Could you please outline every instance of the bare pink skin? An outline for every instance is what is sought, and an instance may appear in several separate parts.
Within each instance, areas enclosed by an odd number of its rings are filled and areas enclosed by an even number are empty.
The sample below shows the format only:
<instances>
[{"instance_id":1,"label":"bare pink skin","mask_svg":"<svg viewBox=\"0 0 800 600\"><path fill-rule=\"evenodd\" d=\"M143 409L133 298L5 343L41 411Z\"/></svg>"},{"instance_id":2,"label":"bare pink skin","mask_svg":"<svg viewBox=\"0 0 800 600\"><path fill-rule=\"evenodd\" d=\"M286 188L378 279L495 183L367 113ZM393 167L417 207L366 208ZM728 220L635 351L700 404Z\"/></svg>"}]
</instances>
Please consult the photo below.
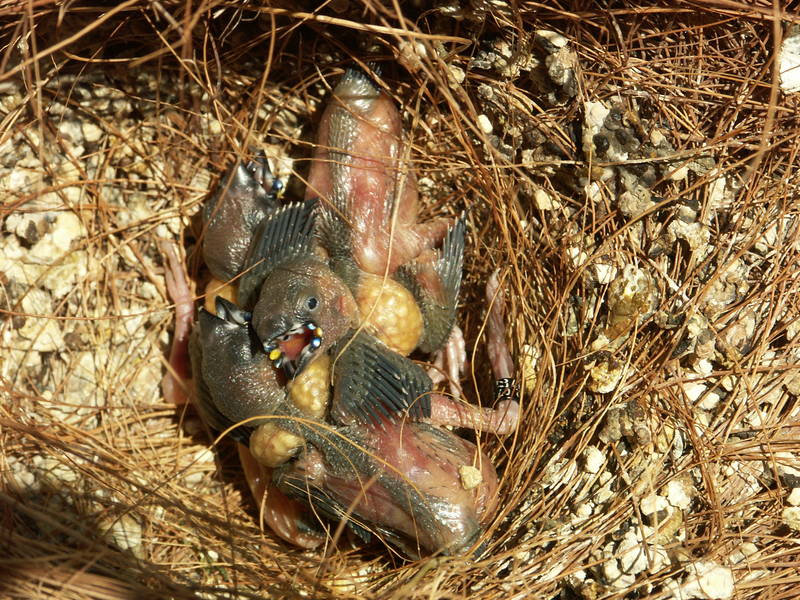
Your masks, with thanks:
<instances>
[{"instance_id":1,"label":"bare pink skin","mask_svg":"<svg viewBox=\"0 0 800 600\"><path fill-rule=\"evenodd\" d=\"M459 381L463 371L463 367L466 363L466 347L462 329L455 324L449 338L444 347L437 351L434 355L432 368L428 369L428 374L435 385L447 379L449 385L450 393L455 397L460 397L462 393Z\"/></svg>"},{"instance_id":2,"label":"bare pink skin","mask_svg":"<svg viewBox=\"0 0 800 600\"><path fill-rule=\"evenodd\" d=\"M169 357L169 371L162 381L162 392L167 400L179 406L189 401L192 388L188 345L194 314L194 299L189 278L178 255L178 248L173 242L164 241L159 245L166 259L165 277L168 293L176 308L175 331ZM270 482L271 470L261 466L255 461L247 448L239 444L239 453L244 472L253 496L263 513L264 522L282 539L300 547L315 548L325 539L300 530L298 526L303 517L304 504L287 497Z\"/></svg>"},{"instance_id":3,"label":"bare pink skin","mask_svg":"<svg viewBox=\"0 0 800 600\"><path fill-rule=\"evenodd\" d=\"M417 223L419 207L416 177L409 164L400 115L392 99L361 76L347 74L340 82L322 117L306 193L306 199L318 197L326 210L342 213L350 229L352 253L359 268L369 274L393 276L398 267L411 261L417 261L422 267L420 283L437 301L445 299L442 284L433 269L423 268L434 255L432 249L440 245L452 223L451 219L441 218L422 223ZM436 353L436 364L447 371L453 393L460 393L458 384L466 359L461 332L456 327L446 345Z\"/></svg>"},{"instance_id":4,"label":"bare pink skin","mask_svg":"<svg viewBox=\"0 0 800 600\"><path fill-rule=\"evenodd\" d=\"M508 400L498 402L495 408L476 406L444 395L434 394L431 398L431 415L428 420L433 424L465 428L501 435L507 435L514 432L519 422L519 406L516 401Z\"/></svg>"},{"instance_id":5,"label":"bare pink skin","mask_svg":"<svg viewBox=\"0 0 800 600\"><path fill-rule=\"evenodd\" d=\"M279 537L287 542L300 547L310 549L316 548L324 541L324 537L319 536L300 530L298 525L305 517L304 505L299 501L289 498L273 484L271 479L272 469L263 466L254 459L248 448L241 444L237 444L241 464L252 495L259 507L259 511L268 527Z\"/></svg>"},{"instance_id":6,"label":"bare pink skin","mask_svg":"<svg viewBox=\"0 0 800 600\"><path fill-rule=\"evenodd\" d=\"M189 336L193 322L194 310L194 294L182 261L179 259L177 245L171 241L162 240L159 245L162 252L166 258L165 279L168 294L175 305L175 326L168 364L169 371L162 380L162 391L167 400L177 405L184 405L189 399L190 364L188 349Z\"/></svg>"},{"instance_id":7,"label":"bare pink skin","mask_svg":"<svg viewBox=\"0 0 800 600\"><path fill-rule=\"evenodd\" d=\"M333 211L343 210L345 219L350 226L353 254L356 262L363 271L376 275L393 274L399 266L417 258L426 250L440 243L451 223L447 218L418 224L418 195L415 175L408 167L400 115L392 100L362 77L346 75L334 91L334 96L323 114L319 129L318 141L309 176L306 198L319 197L324 206Z\"/></svg>"},{"instance_id":8,"label":"bare pink skin","mask_svg":"<svg viewBox=\"0 0 800 600\"><path fill-rule=\"evenodd\" d=\"M500 289L499 270L492 273L487 283L485 293L487 306L490 306L487 317L487 340L488 352L495 379L512 378L514 373L514 366L505 336L506 331L505 316L505 301L504 290Z\"/></svg>"},{"instance_id":9,"label":"bare pink skin","mask_svg":"<svg viewBox=\"0 0 800 600\"><path fill-rule=\"evenodd\" d=\"M502 435L513 433L518 426L520 414L519 403L513 400L505 400L497 403L496 408L480 407L457 400L459 394L453 392L453 398L435 393L431 399L431 416L429 421L435 424L467 428ZM495 271L490 277L486 286L486 300L489 307L487 318L487 342L489 358L495 379L512 378L514 373L513 363L506 339L505 317L505 303L504 292L500 288L499 271Z\"/></svg>"},{"instance_id":10,"label":"bare pink skin","mask_svg":"<svg viewBox=\"0 0 800 600\"><path fill-rule=\"evenodd\" d=\"M403 534L424 554L441 550L451 554L465 552L480 534L480 525L492 515L496 500L497 476L490 460L471 443L448 431L434 428L418 422L396 423L384 422L380 427L363 427L345 432L347 437L359 445L346 453L367 452L376 466L365 473L352 469L350 461L337 465L315 448L310 447L292 467L290 474L311 485L322 489L359 523L368 528L379 527ZM460 468L473 465L480 471L481 481L473 489L465 489L461 479Z\"/></svg>"}]
</instances>

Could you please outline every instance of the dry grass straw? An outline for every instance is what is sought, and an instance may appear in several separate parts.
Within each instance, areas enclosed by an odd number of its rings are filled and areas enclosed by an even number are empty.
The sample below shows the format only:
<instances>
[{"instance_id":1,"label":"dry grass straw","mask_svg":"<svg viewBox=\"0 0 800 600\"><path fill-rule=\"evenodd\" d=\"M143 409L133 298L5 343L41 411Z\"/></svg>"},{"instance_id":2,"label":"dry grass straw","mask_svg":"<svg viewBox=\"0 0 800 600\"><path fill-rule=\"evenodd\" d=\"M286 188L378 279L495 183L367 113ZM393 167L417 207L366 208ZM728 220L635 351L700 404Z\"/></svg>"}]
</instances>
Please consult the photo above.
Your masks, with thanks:
<instances>
[{"instance_id":1,"label":"dry grass straw","mask_svg":"<svg viewBox=\"0 0 800 600\"><path fill-rule=\"evenodd\" d=\"M320 9L292 10L247 2L191 4L169 0L98 5L21 1L3 3L1 81L18 81L22 102L3 104L0 143L11 154L27 143L33 180L3 191L2 214L71 213L80 221L70 252L48 262L20 285L0 273L4 310L0 417L3 479L0 563L3 598L320 597L546 598L568 588L585 597L661 597L661 583L681 574L691 556L733 567L737 598L789 598L797 583L798 551L780 517L788 491L777 474L781 462L798 463L796 396L785 393L799 354L790 326L798 314L797 99L778 94L774 56L791 17L765 2L625 3L604 11L587 2L518 7L474 1L458 17L370 2L333 2ZM425 179L425 215L468 213L470 224L461 322L472 354L465 395L472 401L489 402L491 378L482 346L484 282L499 267L507 290L510 341L523 373L523 419L515 436L481 439L502 476L500 510L486 533L487 550L480 560L454 558L405 563L378 548L300 553L261 531L231 446L221 443L216 459L205 451L211 440L191 410L165 403L158 390L172 317L157 238L178 238L187 249L190 269L197 274L195 214L210 184L237 157L263 144L294 158L294 192L301 190L316 116L343 66L378 55L387 89L403 107L416 170ZM699 422L683 386L693 375L675 354L687 333L686 320L670 330L633 317L612 357L625 366L625 383L607 395L588 392L590 345L607 326L607 286L592 284L586 273L597 260L658 271L658 309L680 317L703 313L718 339L752 313L746 352L732 351L707 380L733 376L734 387L706 422ZM589 168L573 129L582 122L583 101L616 99L663 129L676 150L675 168L711 156L720 170L655 184L659 203L635 219L624 218L612 196L592 201L569 184ZM682 517L685 536L665 543L673 562L624 586L580 587L575 572L596 573L607 558L603 549L638 517L641 498L690 473L699 473L698 498ZM532 30L560 30L579 56L578 97L563 104L547 104L533 79L514 67L533 52ZM666 430L684 431L687 452L654 460L653 444L599 443L597 437L611 406L635 406L638 423L655 441ZM695 203L710 232L711 252L702 255L676 242L666 263L650 257L639 241L657 239L686 203ZM569 516L597 480L580 476L582 452L592 443L601 449L613 478L613 500L572 528ZM751 265L736 301L713 315L705 304L728 266L743 258ZM449 67L464 69L481 48L499 38L509 43L507 72L468 69L463 83ZM61 270L78 273L68 292L51 294L37 315L22 302ZM564 155L554 167L521 158L536 130ZM726 212L710 205L711 183L723 173L740 189ZM749 491L746 474L766 459L776 479ZM64 124L70 119L100 127L102 135L78 142ZM563 209L540 211L530 197L535 186L549 190ZM764 423L741 436L731 435L746 413L760 407ZM760 554L735 566L728 559L743 542L754 542ZM554 459L563 459L563 483L544 485ZM490 136L480 128L478 115L489 112L495 128ZM589 258L576 267L569 248L583 249ZM476 92L482 84L495 90L491 103ZM61 347L41 350L45 336L58 338ZM498 140L515 148L510 157L498 149ZM571 313L581 326L569 333ZM14 332L27 326L27 342Z\"/></svg>"}]
</instances>

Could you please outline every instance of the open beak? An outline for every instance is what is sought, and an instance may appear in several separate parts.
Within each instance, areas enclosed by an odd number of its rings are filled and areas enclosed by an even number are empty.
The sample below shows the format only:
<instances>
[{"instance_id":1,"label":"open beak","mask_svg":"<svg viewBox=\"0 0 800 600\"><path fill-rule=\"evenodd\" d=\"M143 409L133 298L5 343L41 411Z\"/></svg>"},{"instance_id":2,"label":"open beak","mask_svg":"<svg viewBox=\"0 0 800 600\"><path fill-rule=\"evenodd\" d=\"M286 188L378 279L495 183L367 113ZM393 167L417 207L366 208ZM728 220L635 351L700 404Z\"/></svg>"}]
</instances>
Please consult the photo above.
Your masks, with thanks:
<instances>
[{"instance_id":1,"label":"open beak","mask_svg":"<svg viewBox=\"0 0 800 600\"><path fill-rule=\"evenodd\" d=\"M315 353L322 346L323 330L312 321L287 323L283 320L275 323L275 327L268 329L270 337L262 341L264 350L274 365L283 370L288 379L292 379L309 363Z\"/></svg>"}]
</instances>

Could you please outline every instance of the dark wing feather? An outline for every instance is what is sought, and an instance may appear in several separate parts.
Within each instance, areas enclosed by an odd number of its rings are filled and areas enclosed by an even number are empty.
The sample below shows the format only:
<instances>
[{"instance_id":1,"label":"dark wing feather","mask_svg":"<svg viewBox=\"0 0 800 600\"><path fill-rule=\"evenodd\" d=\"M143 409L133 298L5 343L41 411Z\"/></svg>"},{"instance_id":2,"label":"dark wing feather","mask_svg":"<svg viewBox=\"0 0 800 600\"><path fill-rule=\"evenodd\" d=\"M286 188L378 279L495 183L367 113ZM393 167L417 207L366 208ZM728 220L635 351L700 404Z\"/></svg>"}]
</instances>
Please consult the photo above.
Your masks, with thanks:
<instances>
[{"instance_id":1,"label":"dark wing feather","mask_svg":"<svg viewBox=\"0 0 800 600\"><path fill-rule=\"evenodd\" d=\"M391 350L369 334L361 332L337 345L333 352L342 351L335 364L335 383L332 416L341 424L359 424L378 425L387 418L393 420L400 416L418 420L430 416L430 392L432 388L431 380L422 368L410 360Z\"/></svg>"},{"instance_id":2,"label":"dark wing feather","mask_svg":"<svg viewBox=\"0 0 800 600\"><path fill-rule=\"evenodd\" d=\"M238 301L243 307L252 306L256 301L262 284L272 271L283 262L312 254L314 250L313 217L313 208L315 201L309 200L304 202L293 202L280 207L264 218L258 227L246 259L238 290Z\"/></svg>"},{"instance_id":3,"label":"dark wing feather","mask_svg":"<svg viewBox=\"0 0 800 600\"><path fill-rule=\"evenodd\" d=\"M434 352L444 345L448 338L455 322L457 306L463 270L463 255L465 244L465 219L462 215L448 231L441 249L428 253L427 260L422 259L401 266L397 272L397 278L412 292L422 312L424 327L424 333L418 348L427 353Z\"/></svg>"}]
</instances>

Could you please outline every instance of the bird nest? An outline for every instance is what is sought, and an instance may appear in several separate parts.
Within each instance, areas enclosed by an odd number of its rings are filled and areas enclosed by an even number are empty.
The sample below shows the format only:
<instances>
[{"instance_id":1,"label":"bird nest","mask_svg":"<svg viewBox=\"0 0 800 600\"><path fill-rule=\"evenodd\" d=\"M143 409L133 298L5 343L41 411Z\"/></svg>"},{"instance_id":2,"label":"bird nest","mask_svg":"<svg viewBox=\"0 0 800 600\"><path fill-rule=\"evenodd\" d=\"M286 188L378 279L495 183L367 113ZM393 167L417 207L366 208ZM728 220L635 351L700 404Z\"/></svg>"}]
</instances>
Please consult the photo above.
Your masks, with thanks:
<instances>
[{"instance_id":1,"label":"bird nest","mask_svg":"<svg viewBox=\"0 0 800 600\"><path fill-rule=\"evenodd\" d=\"M621 3L607 9L580 2L524 9L508 2L453 2L431 9L336 0L321 7L279 8L245 1L208 3L132 0L109 7L5 1L0 72L0 217L0 441L2 449L0 587L5 597L118 598L390 597L395 598L756 598L791 594L796 584L796 533L800 528L800 381L798 139L795 18L766 3ZM522 417L514 435L476 437L498 468L501 498L485 532L481 556L432 557L409 562L377 545L347 544L310 551L291 548L261 527L231 442L211 436L191 406L172 406L160 392L175 313L165 287L161 239L178 241L192 277L199 273L197 211L227 166L262 149L291 196L301 197L321 108L344 67L379 63L382 84L400 106L426 216L467 214L468 228L460 320L470 359L462 384L467 401L492 404L492 382L485 342L485 282L498 268L507 305L507 332L521 390Z\"/></svg>"}]
</instances>

